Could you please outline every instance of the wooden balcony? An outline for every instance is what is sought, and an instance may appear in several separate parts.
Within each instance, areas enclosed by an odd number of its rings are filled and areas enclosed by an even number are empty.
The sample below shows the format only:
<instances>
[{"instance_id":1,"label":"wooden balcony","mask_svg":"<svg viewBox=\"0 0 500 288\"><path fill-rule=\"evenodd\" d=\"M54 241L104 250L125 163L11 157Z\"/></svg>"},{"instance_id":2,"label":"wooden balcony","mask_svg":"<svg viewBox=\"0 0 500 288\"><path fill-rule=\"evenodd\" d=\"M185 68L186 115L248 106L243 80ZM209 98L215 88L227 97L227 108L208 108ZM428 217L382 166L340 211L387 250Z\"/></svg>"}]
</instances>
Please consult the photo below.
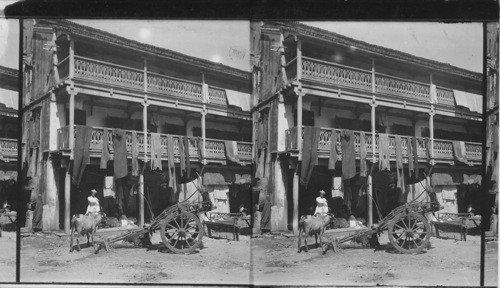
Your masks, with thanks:
<instances>
[{"instance_id":1,"label":"wooden balcony","mask_svg":"<svg viewBox=\"0 0 500 288\"><path fill-rule=\"evenodd\" d=\"M447 163L454 164L453 146L452 141L448 140L434 139L434 158L437 163ZM327 158L330 154L330 149L332 142L332 128L321 128L318 149L318 153L319 157ZM480 165L482 161L482 143L465 142L465 153L466 159L474 165ZM297 153L297 127L285 130L286 136L286 150L292 154ZM418 156L420 162L428 162L425 141L427 138L417 138ZM367 148L367 153L368 157L372 157L372 134L365 131L365 141ZM403 162L408 164L408 138L402 135ZM391 160L395 161L396 157L395 150L395 135L389 134L389 143ZM354 131L355 139L355 145L356 157L359 158L360 154L360 131ZM340 135L341 129L336 129L336 137L335 142L341 158L341 142ZM375 156L378 157L378 150L379 134L375 134Z\"/></svg>"},{"instance_id":2,"label":"wooden balcony","mask_svg":"<svg viewBox=\"0 0 500 288\"><path fill-rule=\"evenodd\" d=\"M333 86L336 88L351 89L363 92L371 93L372 89L372 74L370 70L365 70L339 64L306 57L302 57L302 63L301 67L302 76L302 80L329 86ZM410 80L396 77L380 73L375 73L375 91L378 96L402 100L421 102L426 104L430 103L430 84ZM453 90L441 87L436 87L438 101L438 105L451 106L455 106ZM293 59L284 67L289 81L295 80L297 76L297 60Z\"/></svg>"},{"instance_id":3,"label":"wooden balcony","mask_svg":"<svg viewBox=\"0 0 500 288\"><path fill-rule=\"evenodd\" d=\"M0 138L0 161L9 162L13 161L17 161L18 155L18 140L16 139Z\"/></svg>"},{"instance_id":4,"label":"wooden balcony","mask_svg":"<svg viewBox=\"0 0 500 288\"><path fill-rule=\"evenodd\" d=\"M224 140L214 139L206 139L206 158L208 163L219 163L226 164L225 144ZM104 129L108 129L108 145L111 154L113 154L113 143L112 128L92 127L92 133L90 147L90 151L91 157L101 157L103 133ZM251 164L252 154L252 144L248 142L237 142L238 154L240 161L247 165ZM69 155L70 150L69 143L69 125L58 130L58 150L65 154ZM201 158L198 151L197 141L189 141L190 162L201 162ZM167 134L160 134L161 138L161 154L162 160L167 160L168 154ZM174 162L180 163L179 143L180 135L172 135L174 148ZM144 160L144 135L141 131L137 131L137 139L139 151L139 158ZM125 130L127 137L126 141L128 158L132 157L132 130ZM147 143L148 159L150 156L151 133L147 133ZM197 137L188 137L194 139Z\"/></svg>"},{"instance_id":5,"label":"wooden balcony","mask_svg":"<svg viewBox=\"0 0 500 288\"><path fill-rule=\"evenodd\" d=\"M143 93L145 83L143 70L133 68L79 56L75 56L74 71L74 80L88 82L95 84L99 84L116 89L124 89L139 93ZM172 97L176 99L202 103L202 83L177 78L149 72L147 72L147 90L150 95L160 97ZM210 105L227 107L226 91L221 88L209 86ZM66 58L59 62L58 67L59 79L64 80L69 77L69 58Z\"/></svg>"}]
</instances>

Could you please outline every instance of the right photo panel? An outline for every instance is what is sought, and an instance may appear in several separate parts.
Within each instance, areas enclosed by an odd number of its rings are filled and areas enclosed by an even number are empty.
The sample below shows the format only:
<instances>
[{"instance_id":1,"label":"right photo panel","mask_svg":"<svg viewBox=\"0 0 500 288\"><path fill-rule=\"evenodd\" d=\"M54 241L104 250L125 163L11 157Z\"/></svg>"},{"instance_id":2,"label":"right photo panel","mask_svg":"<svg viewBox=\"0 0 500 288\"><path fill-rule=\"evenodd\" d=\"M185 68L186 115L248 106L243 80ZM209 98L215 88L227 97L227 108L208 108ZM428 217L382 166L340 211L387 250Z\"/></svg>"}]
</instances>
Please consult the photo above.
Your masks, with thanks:
<instances>
[{"instance_id":1,"label":"right photo panel","mask_svg":"<svg viewBox=\"0 0 500 288\"><path fill-rule=\"evenodd\" d=\"M254 221L254 231L259 231L252 239L253 283L257 285L456 285L475 286L480 285L481 227L486 228L486 285L497 285L497 188L494 180L498 177L497 167L498 135L498 24L493 24L488 35L488 110L497 109L489 113L487 136L483 132L483 23L424 23L255 21L251 23L251 42L250 53L253 87L254 199L258 199ZM482 179L483 139L487 139L488 180Z\"/></svg>"}]
</instances>

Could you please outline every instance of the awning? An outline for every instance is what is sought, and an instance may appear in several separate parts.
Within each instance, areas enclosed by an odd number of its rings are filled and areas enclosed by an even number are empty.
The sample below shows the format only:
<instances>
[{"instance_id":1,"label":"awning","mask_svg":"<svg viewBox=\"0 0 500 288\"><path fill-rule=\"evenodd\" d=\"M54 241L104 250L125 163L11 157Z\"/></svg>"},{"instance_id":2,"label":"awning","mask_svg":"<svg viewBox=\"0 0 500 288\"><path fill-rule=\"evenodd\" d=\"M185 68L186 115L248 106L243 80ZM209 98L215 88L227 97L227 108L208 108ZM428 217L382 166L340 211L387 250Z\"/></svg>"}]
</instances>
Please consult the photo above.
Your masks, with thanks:
<instances>
[{"instance_id":1,"label":"awning","mask_svg":"<svg viewBox=\"0 0 500 288\"><path fill-rule=\"evenodd\" d=\"M481 175L475 174L467 174L462 171L450 171L446 172L436 172L432 173L431 178L431 186L440 186L459 185L464 184L468 185L473 184L481 184L481 179L482 179Z\"/></svg>"},{"instance_id":2,"label":"awning","mask_svg":"<svg viewBox=\"0 0 500 288\"><path fill-rule=\"evenodd\" d=\"M206 168L202 176L203 180L203 185L207 186L212 185L221 185L240 184L251 183L251 178L250 169L236 169L214 168Z\"/></svg>"},{"instance_id":3,"label":"awning","mask_svg":"<svg viewBox=\"0 0 500 288\"><path fill-rule=\"evenodd\" d=\"M482 114L482 95L466 92L458 90L453 90L454 95L457 107L458 106L462 106L467 108L472 112L476 112Z\"/></svg>"},{"instance_id":4,"label":"awning","mask_svg":"<svg viewBox=\"0 0 500 288\"><path fill-rule=\"evenodd\" d=\"M231 105L239 107L244 111L250 111L251 103L250 105L251 100L251 96L250 94L232 90L226 89L226 93L228 104Z\"/></svg>"}]
</instances>

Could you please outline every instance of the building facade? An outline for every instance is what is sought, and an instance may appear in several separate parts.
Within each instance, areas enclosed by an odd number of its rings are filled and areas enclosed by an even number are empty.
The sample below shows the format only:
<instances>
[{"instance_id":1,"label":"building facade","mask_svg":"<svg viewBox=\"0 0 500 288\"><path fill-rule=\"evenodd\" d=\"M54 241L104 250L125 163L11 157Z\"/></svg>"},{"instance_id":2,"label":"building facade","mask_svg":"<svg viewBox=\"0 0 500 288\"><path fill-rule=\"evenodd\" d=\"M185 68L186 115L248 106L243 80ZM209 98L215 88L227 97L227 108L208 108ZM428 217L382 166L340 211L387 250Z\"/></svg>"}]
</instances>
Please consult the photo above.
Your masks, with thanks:
<instances>
[{"instance_id":1,"label":"building facade","mask_svg":"<svg viewBox=\"0 0 500 288\"><path fill-rule=\"evenodd\" d=\"M17 195L17 185L18 165L18 112L17 107L10 107L11 103L0 103L0 204L3 204L5 200L11 205L11 209L17 210L17 203L16 199ZM18 72L16 69L0 66L0 93L7 90L12 91L18 91Z\"/></svg>"},{"instance_id":2,"label":"building facade","mask_svg":"<svg viewBox=\"0 0 500 288\"><path fill-rule=\"evenodd\" d=\"M486 99L487 99L485 115L487 136L486 141L487 152L486 157L486 180L488 191L485 203L486 208L485 215L488 219L491 214L498 215L498 142L499 134L498 136L499 98L499 87L498 70L499 64L498 60L499 50L499 23L487 23L487 65L486 69L487 81L487 90ZM498 232L498 216L494 216L489 226L489 230L494 232L496 236Z\"/></svg>"},{"instance_id":3,"label":"building facade","mask_svg":"<svg viewBox=\"0 0 500 288\"><path fill-rule=\"evenodd\" d=\"M90 189L96 189L106 213L117 213L138 218L140 224L176 201L188 189L185 185L197 177L202 177L205 185L211 187L211 191L241 189L235 186L249 182L251 167L252 144L250 102L251 76L249 72L131 40L103 31L64 20L31 20L24 21L24 49L23 142L25 146L23 153L26 175L31 181L24 189L31 191L31 200L39 197L43 205L42 230L69 229L70 214L85 213ZM219 209L232 210L237 208L219 205Z\"/></svg>"},{"instance_id":4,"label":"building facade","mask_svg":"<svg viewBox=\"0 0 500 288\"><path fill-rule=\"evenodd\" d=\"M400 204L421 197L425 185L433 186L446 212L464 212L469 204L480 209L480 203L475 201L474 193L479 193L482 157L482 96L482 74L367 43L297 22L266 21L252 23L251 30L252 43L253 105L255 175L262 183L261 195L270 194L272 205L272 230L297 230L299 216L313 213L319 191L324 189L331 210L336 217L353 215L367 219L368 226Z\"/></svg>"}]
</instances>

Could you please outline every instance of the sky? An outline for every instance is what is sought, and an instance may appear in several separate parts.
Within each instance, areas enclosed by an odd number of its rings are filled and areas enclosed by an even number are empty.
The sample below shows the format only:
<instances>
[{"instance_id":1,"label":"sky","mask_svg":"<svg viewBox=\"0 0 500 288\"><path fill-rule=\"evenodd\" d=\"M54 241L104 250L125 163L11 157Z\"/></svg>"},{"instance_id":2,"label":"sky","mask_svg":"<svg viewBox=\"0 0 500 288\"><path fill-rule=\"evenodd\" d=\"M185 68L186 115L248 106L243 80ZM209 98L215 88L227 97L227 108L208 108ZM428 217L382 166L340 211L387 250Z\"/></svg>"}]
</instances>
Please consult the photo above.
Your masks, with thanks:
<instances>
[{"instance_id":1,"label":"sky","mask_svg":"<svg viewBox=\"0 0 500 288\"><path fill-rule=\"evenodd\" d=\"M223 64L236 68L249 71L250 67L249 60L249 21L214 20L93 20L71 20L77 23L89 26L115 34L123 37ZM381 46L403 51L414 55L446 63L477 72L482 72L482 23L452 24L417 22L330 22L302 22L309 25L317 27L356 39ZM18 64L18 20L10 20L0 19L0 65L15 68ZM17 105L17 98L12 102L12 92L0 89L0 100L10 106Z\"/></svg>"},{"instance_id":2,"label":"sky","mask_svg":"<svg viewBox=\"0 0 500 288\"><path fill-rule=\"evenodd\" d=\"M482 48L483 44L482 39L482 23L455 23L453 24L421 22L303 22L302 23L320 28L340 34L345 36L377 45L405 52L410 54L445 63L476 72L482 73Z\"/></svg>"}]
</instances>

